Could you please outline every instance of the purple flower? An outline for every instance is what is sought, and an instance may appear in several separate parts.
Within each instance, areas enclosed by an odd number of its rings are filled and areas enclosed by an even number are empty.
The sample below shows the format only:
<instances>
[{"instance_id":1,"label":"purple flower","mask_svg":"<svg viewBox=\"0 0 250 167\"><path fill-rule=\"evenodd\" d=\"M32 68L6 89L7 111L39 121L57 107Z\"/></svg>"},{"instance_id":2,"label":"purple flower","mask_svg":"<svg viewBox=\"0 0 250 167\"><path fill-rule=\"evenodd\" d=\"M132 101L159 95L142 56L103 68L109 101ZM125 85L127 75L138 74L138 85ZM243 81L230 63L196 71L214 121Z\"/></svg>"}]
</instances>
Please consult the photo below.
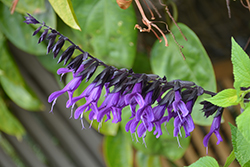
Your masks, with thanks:
<instances>
[{"instance_id":1,"label":"purple flower","mask_svg":"<svg viewBox=\"0 0 250 167\"><path fill-rule=\"evenodd\" d=\"M58 97L67 92L69 97L68 103L72 101L74 91L78 88L82 81L82 76L77 76L84 68L82 64L77 71L76 73L73 73L73 78L62 90L54 92L49 96L48 101L50 104L53 100L52 108L51 106L51 113L53 110L53 108L55 104ZM71 72L73 71L66 68L59 68L57 72L58 75L64 75L66 73Z\"/></svg>"},{"instance_id":2,"label":"purple flower","mask_svg":"<svg viewBox=\"0 0 250 167\"><path fill-rule=\"evenodd\" d=\"M126 95L125 96L125 101L128 106L129 103L131 111L131 117L129 118L133 118L135 116L136 110L135 112L136 106L138 103L141 106L143 106L144 101L142 95L141 96L142 90L142 83L140 82L138 83L136 83L133 88L132 92Z\"/></svg>"},{"instance_id":3,"label":"purple flower","mask_svg":"<svg viewBox=\"0 0 250 167\"><path fill-rule=\"evenodd\" d=\"M222 111L221 114L220 114L217 116L215 116L210 129L210 132L204 137L203 142L204 146L207 147L208 147L208 142L210 138L213 133L215 134L218 140L217 142L217 146L220 142L224 141L223 140L219 132L221 121L221 119Z\"/></svg>"},{"instance_id":4,"label":"purple flower","mask_svg":"<svg viewBox=\"0 0 250 167\"><path fill-rule=\"evenodd\" d=\"M161 124L169 120L167 119L169 118L168 116L164 116L166 108L167 108L166 105L159 105L153 108L154 120L153 122L155 127L154 135L158 134L157 135L156 138L158 138L162 135Z\"/></svg>"},{"instance_id":5,"label":"purple flower","mask_svg":"<svg viewBox=\"0 0 250 167\"><path fill-rule=\"evenodd\" d=\"M179 133L181 137L181 132L180 132L182 125L183 127L186 135L184 136L186 137L190 136L190 132L192 132L194 130L195 126L192 118L191 115L187 115L186 117L175 117L174 124L174 136L177 137Z\"/></svg>"},{"instance_id":6,"label":"purple flower","mask_svg":"<svg viewBox=\"0 0 250 167\"><path fill-rule=\"evenodd\" d=\"M28 13L27 14L29 15L24 18L27 20L23 21L27 24L37 24L41 23L38 21L32 16Z\"/></svg>"},{"instance_id":7,"label":"purple flower","mask_svg":"<svg viewBox=\"0 0 250 167\"><path fill-rule=\"evenodd\" d=\"M99 112L97 117L97 121L100 123L105 114L106 116L107 114L107 119L106 121L110 119L110 111L112 112L114 119L113 117L112 123L117 123L121 121L121 113L122 109L126 106L125 104L124 97L123 95L122 97L120 92L115 92L117 93L112 93L108 94L106 98L102 104L99 108L100 111Z\"/></svg>"},{"instance_id":8,"label":"purple flower","mask_svg":"<svg viewBox=\"0 0 250 167\"><path fill-rule=\"evenodd\" d=\"M61 68L56 72L60 75L71 72L74 78L62 89L51 94L48 99L49 102L53 102L51 112L58 97L64 93L68 93L69 98L65 107L71 107L71 117L73 114L73 109L76 102L82 99L86 100L85 104L77 108L74 114L74 118L78 119L80 115L81 122L83 117L83 112L91 110L89 114L89 119L92 120L96 119L99 123L102 121L106 114L107 120L111 119L111 112L113 117L112 123L117 123L121 121L122 109L129 104L131 111L131 119L126 125L125 130L133 133L137 132L139 137L145 137L147 131L152 131L155 126L154 134L157 138L162 135L161 124L168 121L174 117L174 136L181 135L181 126L185 131L186 137L190 135L194 128L194 123L191 116L194 103L199 96L205 93L213 96L215 93L205 90L201 87L192 82L179 80L167 81L165 76L162 78L157 75L143 74L137 74L131 69L129 70L125 68L119 69L108 65L96 58L85 52L76 45L69 39L57 31L49 27L45 23L41 23L29 14L24 22L28 24L42 24L32 35L36 35L43 28L43 32L40 37L38 43L42 42L46 39L49 40L47 48L47 53L52 51L55 59L66 41L72 44L60 56L58 63L64 61L65 66L68 62L67 68ZM207 147L209 138L214 132L218 139L217 145L222 141L219 130L221 120L222 108L204 100L202 110L207 117L218 111L213 121L210 132L205 137L203 143ZM73 93L85 78L86 82L93 76L98 66L106 67L83 92L78 97L73 97ZM103 103L99 106L97 104L102 92L104 86L106 90L105 99ZM68 63L72 56L76 49L82 53ZM151 108L155 101L159 102L157 107ZM56 43L55 42L58 35L59 37ZM111 93L109 88L113 88ZM138 110L135 109L138 104ZM166 92L166 96L162 97ZM167 117L165 113L167 109Z\"/></svg>"},{"instance_id":9,"label":"purple flower","mask_svg":"<svg viewBox=\"0 0 250 167\"><path fill-rule=\"evenodd\" d=\"M103 86L101 85L96 86L96 83L93 82L85 89L81 95L72 99L71 103L67 103L67 107L68 107L75 103L79 100L83 98L87 99L86 100L86 103L83 105L78 107L76 110L74 114L74 118L77 119L78 119L81 114L86 110L87 112L90 108L92 109L89 115L89 118L90 120L97 119L98 112L99 112L97 105L97 103L100 97L102 90Z\"/></svg>"},{"instance_id":10,"label":"purple flower","mask_svg":"<svg viewBox=\"0 0 250 167\"><path fill-rule=\"evenodd\" d=\"M140 137L145 136L146 130L151 131L153 130L153 124L154 116L151 105L152 105L152 99L153 91L151 91L147 93L145 99L138 98L138 100L136 97L136 100L140 106L136 113L134 118L127 123L125 128L127 132L128 131L130 130L131 133L134 133L139 122L142 121L142 122L137 129L138 136Z\"/></svg>"},{"instance_id":11,"label":"purple flower","mask_svg":"<svg viewBox=\"0 0 250 167\"><path fill-rule=\"evenodd\" d=\"M174 111L175 112L176 112L179 116L181 111L183 117L187 116L189 113L188 109L187 109L186 105L182 100L181 93L179 89L177 90L175 90L175 99L173 103L172 104Z\"/></svg>"}]
</instances>

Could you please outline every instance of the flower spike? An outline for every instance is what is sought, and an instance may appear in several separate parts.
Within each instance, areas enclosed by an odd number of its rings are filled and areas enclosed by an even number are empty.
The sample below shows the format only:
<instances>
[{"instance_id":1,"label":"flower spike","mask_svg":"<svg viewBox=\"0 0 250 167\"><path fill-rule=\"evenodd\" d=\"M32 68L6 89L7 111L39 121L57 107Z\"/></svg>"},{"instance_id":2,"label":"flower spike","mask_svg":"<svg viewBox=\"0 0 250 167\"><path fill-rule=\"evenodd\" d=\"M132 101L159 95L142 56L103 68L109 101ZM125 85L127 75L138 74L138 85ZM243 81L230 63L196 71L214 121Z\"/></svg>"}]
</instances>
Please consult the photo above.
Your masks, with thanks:
<instances>
[{"instance_id":1,"label":"flower spike","mask_svg":"<svg viewBox=\"0 0 250 167\"><path fill-rule=\"evenodd\" d=\"M168 122L173 118L174 120L174 137L182 136L181 129L183 127L185 131L185 137L188 137L195 128L191 114L195 103L198 97L205 93L212 96L216 94L208 91L192 82L179 80L167 81L165 76L162 78L154 74L142 74L134 73L132 69L119 69L108 65L84 51L70 40L59 32L46 25L45 23L41 23L29 14L24 22L28 24L38 24L42 25L33 32L34 36L44 28L38 43L48 39L47 53L52 52L55 58L60 55L58 63L65 62L62 64L67 65L66 68L61 68L57 71L58 75L63 75L66 73L72 73L73 79L62 89L51 94L48 99L48 102L52 103L51 112L57 100L62 94L67 93L69 98L66 104L67 108L71 107L71 114L76 119L80 119L83 129L83 113L89 111L89 118L91 121L96 120L101 123L106 115L106 122L112 118L112 123L117 123L122 121L122 111L125 106L130 106L131 112L131 116L125 127L126 131L132 134L136 132L136 136L143 137L143 141L147 131L151 132L155 128L153 133L158 139L162 134L161 124ZM217 111L217 113L212 124L210 132L206 135L203 142L206 148L210 137L214 132L218 139L218 143L222 141L219 131L222 111L223 109L206 101L201 103L203 107L202 111L204 112L206 117L210 116ZM104 70L97 75L89 86L78 96L73 96L76 90L84 80L87 82L91 79L99 66L103 66ZM105 99L100 106L97 105L102 93L103 88L106 90ZM86 103L74 109L75 104L81 99L85 99ZM62 48L66 42L70 43L69 47L59 55ZM75 50L82 52L77 57L72 57ZM148 24L153 26L155 24ZM58 35L58 40L56 40Z\"/></svg>"}]
</instances>

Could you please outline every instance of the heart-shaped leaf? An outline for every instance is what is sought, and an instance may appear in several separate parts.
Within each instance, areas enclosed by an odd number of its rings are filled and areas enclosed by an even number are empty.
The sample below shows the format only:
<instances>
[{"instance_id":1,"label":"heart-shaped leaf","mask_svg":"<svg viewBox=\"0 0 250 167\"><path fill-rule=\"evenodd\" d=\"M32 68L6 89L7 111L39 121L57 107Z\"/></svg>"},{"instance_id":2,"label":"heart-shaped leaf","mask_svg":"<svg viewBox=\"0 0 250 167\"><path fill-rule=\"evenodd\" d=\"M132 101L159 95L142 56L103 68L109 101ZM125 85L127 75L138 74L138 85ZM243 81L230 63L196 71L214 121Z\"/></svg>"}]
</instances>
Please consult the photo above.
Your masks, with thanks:
<instances>
[{"instance_id":1,"label":"heart-shaped leaf","mask_svg":"<svg viewBox=\"0 0 250 167\"><path fill-rule=\"evenodd\" d=\"M81 27L82 31L74 31L74 32L81 42L80 44L85 51L87 51L104 62L111 65L115 65L117 67L122 67L131 68L133 64L134 58L136 53L137 31L134 30L134 26L136 23L136 18L135 13L133 8L131 7L126 10L123 10L117 5L116 0L93 0L89 1L75 0L72 1L75 12L78 18L80 27Z\"/></svg>"},{"instance_id":2,"label":"heart-shaped leaf","mask_svg":"<svg viewBox=\"0 0 250 167\"><path fill-rule=\"evenodd\" d=\"M175 42L171 35L167 35L169 42L169 46L167 47L162 43L156 42L153 47L151 53L151 63L152 69L154 73L160 76L166 76L168 81L178 79L195 82L198 85L203 87L204 89L215 92L216 88L215 76L211 62L204 48L195 33L184 24L178 23L179 27L188 40L186 41L181 34L178 28L175 25L171 30L174 35L177 42L184 47L182 51L186 59L184 60L180 52L179 47ZM206 119L201 111L201 105L198 104L207 96L203 96L198 99L193 109L192 116L195 123L202 125L210 125L212 121L213 117Z\"/></svg>"}]
</instances>

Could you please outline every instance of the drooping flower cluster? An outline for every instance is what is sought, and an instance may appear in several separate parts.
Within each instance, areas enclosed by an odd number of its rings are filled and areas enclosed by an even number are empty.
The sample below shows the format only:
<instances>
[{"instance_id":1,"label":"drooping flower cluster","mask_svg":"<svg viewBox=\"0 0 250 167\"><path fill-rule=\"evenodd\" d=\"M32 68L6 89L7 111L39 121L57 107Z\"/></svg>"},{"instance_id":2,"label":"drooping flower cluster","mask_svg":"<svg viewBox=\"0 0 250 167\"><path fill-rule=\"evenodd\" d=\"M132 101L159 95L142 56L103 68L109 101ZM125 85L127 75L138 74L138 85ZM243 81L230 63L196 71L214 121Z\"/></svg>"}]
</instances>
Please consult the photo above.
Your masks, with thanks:
<instances>
[{"instance_id":1,"label":"drooping flower cluster","mask_svg":"<svg viewBox=\"0 0 250 167\"><path fill-rule=\"evenodd\" d=\"M52 111L58 97L67 92L69 98L66 105L67 108L71 107L71 116L76 119L80 118L82 121L83 113L89 111L89 119L103 122L104 116L108 117L105 121L112 119L113 124L121 121L122 109L127 106L130 106L131 112L131 116L125 127L126 131L133 133L137 133L138 137L145 137L147 131L153 131L157 138L162 135L161 125L173 118L174 120L174 137L182 136L181 129L183 127L185 131L185 137L188 137L195 127L191 114L194 105L198 97L204 93L214 95L214 93L205 90L201 87L192 82L179 80L167 81L165 76L162 78L157 75L151 74L138 74L133 72L133 70L123 69L118 69L112 66L109 66L85 52L66 37L61 34L57 31L38 21L35 18L28 14L25 22L28 24L42 24L32 35L36 35L44 26L44 30L39 39L38 44L46 39L49 40L47 48L47 53L54 52L54 58L56 58L64 44L66 40L71 44L59 57L58 63L64 61L64 65L67 64L66 68L61 68L57 71L58 75L63 75L66 73L73 73L73 79L62 89L51 94L48 99L49 103L53 102L51 111ZM219 133L220 122L223 109L208 102L204 101L202 109L207 117L218 111L214 119L210 132L204 139L204 145L207 147L210 136L215 133L218 138L218 143L222 140ZM87 81L92 77L99 65L106 67L93 81L79 96L73 97L74 92L80 85L83 80ZM104 88L106 90L105 99L99 107L97 103L101 95ZM75 103L84 98L86 101L85 105L80 106L74 111ZM82 53L72 60L72 55L76 49ZM156 106L152 107L154 103ZM57 42L55 42L58 36Z\"/></svg>"}]
</instances>

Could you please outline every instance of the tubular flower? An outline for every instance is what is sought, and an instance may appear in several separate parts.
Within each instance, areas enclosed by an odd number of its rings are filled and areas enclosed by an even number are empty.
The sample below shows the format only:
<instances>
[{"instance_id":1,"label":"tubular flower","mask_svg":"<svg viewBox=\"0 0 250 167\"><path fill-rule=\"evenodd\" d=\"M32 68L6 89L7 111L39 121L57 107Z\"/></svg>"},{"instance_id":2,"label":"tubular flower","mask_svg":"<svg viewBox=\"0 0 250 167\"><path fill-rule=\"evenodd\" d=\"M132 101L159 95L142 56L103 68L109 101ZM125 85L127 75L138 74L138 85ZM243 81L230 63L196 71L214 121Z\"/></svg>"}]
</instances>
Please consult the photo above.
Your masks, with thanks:
<instances>
[{"instance_id":1,"label":"tubular flower","mask_svg":"<svg viewBox=\"0 0 250 167\"><path fill-rule=\"evenodd\" d=\"M219 132L221 122L222 110L224 109L220 108L219 108L216 115L213 120L210 130L210 132L204 137L203 141L203 145L206 147L208 147L208 142L210 138L213 133L215 134L218 140L217 142L217 146L220 142L224 141L223 140Z\"/></svg>"},{"instance_id":2,"label":"tubular flower","mask_svg":"<svg viewBox=\"0 0 250 167\"><path fill-rule=\"evenodd\" d=\"M78 88L81 83L82 79L82 76L78 76L78 75L84 68L85 67L81 66L76 73L73 73L73 78L62 90L58 91L55 92L50 95L48 99L48 102L52 102L53 101L51 112L52 112L53 108L58 97L67 92L69 97L68 103L71 103L73 96L74 91ZM72 72L72 70L65 68L60 68L59 70L58 68L57 74L62 75L66 74L64 73Z\"/></svg>"},{"instance_id":3,"label":"tubular flower","mask_svg":"<svg viewBox=\"0 0 250 167\"><path fill-rule=\"evenodd\" d=\"M162 123L169 122L173 117L174 121L174 136L181 135L180 129L183 127L185 131L185 137L189 136L195 126L191 114L195 103L198 97L205 93L211 95L215 95L215 93L207 91L194 83L189 81L183 81L179 80L167 81L165 76L162 78L154 74L142 74L134 73L132 69L130 70L124 68L120 69L108 65L83 50L69 39L55 30L37 20L29 14L24 22L28 24L41 24L32 35L40 34L39 32L43 30L39 39L38 43L48 39L47 53L52 52L55 59L59 55L58 63L62 62L67 68L60 68L56 73L62 76L67 73L72 73L73 79L62 89L51 94L48 99L48 102L53 102L51 112L58 97L67 92L69 98L66 104L67 108L71 107L71 116L82 121L83 113L89 111L89 119L101 122L106 115L107 117L106 121L111 120L111 113L113 117L112 123L119 123L122 119L123 107L130 106L131 112L130 120L126 123L125 130L131 133L137 133L139 137L145 137L147 132L155 129L153 133L158 138L162 135L162 131L161 127ZM210 132L206 135L203 142L206 148L210 137L214 132L218 139L218 143L222 141L219 130L221 119L221 114L223 109L204 100L201 104L204 106L202 110L205 114L205 118L218 111L212 124ZM99 66L103 66L104 70L97 75L89 86L78 96L74 97L73 94L84 79L87 83ZM103 87L106 91L105 98L101 105L97 105L102 93ZM80 106L74 111L75 104L81 99L85 99L86 103ZM70 44L68 48L60 55L60 52L66 42ZM77 50L82 53L72 59L72 55Z\"/></svg>"},{"instance_id":4,"label":"tubular flower","mask_svg":"<svg viewBox=\"0 0 250 167\"><path fill-rule=\"evenodd\" d=\"M97 103L100 97L102 89L102 85L96 86L96 83L91 83L89 87L85 89L85 91L79 96L72 99L73 104L74 103L79 100L83 98L84 98L86 99L86 103L83 105L78 107L75 112L74 117L76 119L80 118L79 117L83 112L86 109L87 112L91 107L92 110L89 116L89 119L92 120L97 118L98 110Z\"/></svg>"}]
</instances>

